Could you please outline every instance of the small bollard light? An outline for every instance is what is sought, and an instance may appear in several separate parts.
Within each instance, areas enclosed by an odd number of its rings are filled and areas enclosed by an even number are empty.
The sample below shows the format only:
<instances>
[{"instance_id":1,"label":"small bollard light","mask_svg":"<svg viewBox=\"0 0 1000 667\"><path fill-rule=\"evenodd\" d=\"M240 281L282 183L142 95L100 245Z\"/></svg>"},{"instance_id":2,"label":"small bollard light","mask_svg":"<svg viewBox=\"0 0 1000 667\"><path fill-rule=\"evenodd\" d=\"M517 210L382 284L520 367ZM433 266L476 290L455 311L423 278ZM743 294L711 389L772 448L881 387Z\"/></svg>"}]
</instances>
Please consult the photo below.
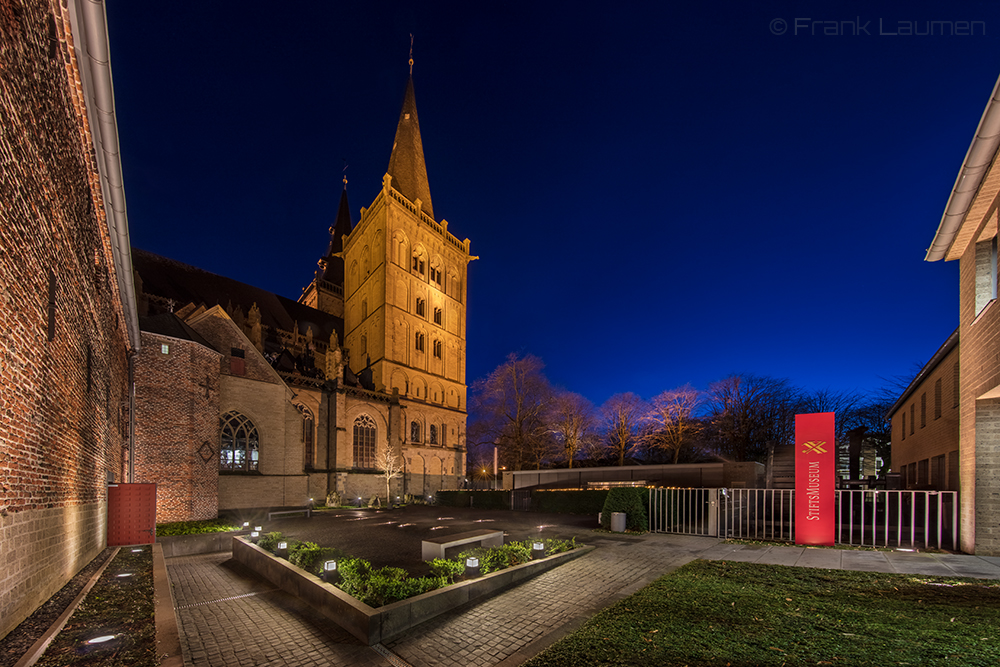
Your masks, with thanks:
<instances>
[{"instance_id":1,"label":"small bollard light","mask_svg":"<svg viewBox=\"0 0 1000 667\"><path fill-rule=\"evenodd\" d=\"M260 532L263 530L262 526L255 526L254 529L255 531Z\"/></svg>"},{"instance_id":2,"label":"small bollard light","mask_svg":"<svg viewBox=\"0 0 1000 667\"><path fill-rule=\"evenodd\" d=\"M532 558L535 559L543 558L545 555L545 547L544 542L536 541L532 544Z\"/></svg>"},{"instance_id":3,"label":"small bollard light","mask_svg":"<svg viewBox=\"0 0 1000 667\"><path fill-rule=\"evenodd\" d=\"M251 543L256 544L259 540L260 535L259 531L253 531L250 533Z\"/></svg>"},{"instance_id":4,"label":"small bollard light","mask_svg":"<svg viewBox=\"0 0 1000 667\"><path fill-rule=\"evenodd\" d=\"M466 578L472 578L480 576L480 568L479 559L475 557L467 557L465 564L465 570L464 574Z\"/></svg>"},{"instance_id":5,"label":"small bollard light","mask_svg":"<svg viewBox=\"0 0 1000 667\"><path fill-rule=\"evenodd\" d=\"M248 529L250 524L249 523L248 521L244 521L242 525L243 529Z\"/></svg>"},{"instance_id":6,"label":"small bollard light","mask_svg":"<svg viewBox=\"0 0 1000 667\"><path fill-rule=\"evenodd\" d=\"M328 583L335 583L339 577L339 573L337 569L337 564L336 560L326 560L323 565L323 569L322 580Z\"/></svg>"},{"instance_id":7,"label":"small bollard light","mask_svg":"<svg viewBox=\"0 0 1000 667\"><path fill-rule=\"evenodd\" d=\"M287 557L287 551L288 543L285 541L279 541L277 545L276 556L283 558Z\"/></svg>"}]
</instances>

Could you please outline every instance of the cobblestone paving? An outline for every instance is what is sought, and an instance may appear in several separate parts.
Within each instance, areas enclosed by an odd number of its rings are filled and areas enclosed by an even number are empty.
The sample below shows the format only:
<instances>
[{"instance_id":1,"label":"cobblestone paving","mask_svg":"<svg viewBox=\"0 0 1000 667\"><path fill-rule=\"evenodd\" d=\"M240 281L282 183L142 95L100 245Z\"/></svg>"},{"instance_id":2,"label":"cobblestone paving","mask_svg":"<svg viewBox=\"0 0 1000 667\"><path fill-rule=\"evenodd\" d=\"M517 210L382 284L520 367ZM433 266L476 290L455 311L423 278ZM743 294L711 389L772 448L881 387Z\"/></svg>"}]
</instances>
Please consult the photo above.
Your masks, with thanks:
<instances>
[{"instance_id":1,"label":"cobblestone paving","mask_svg":"<svg viewBox=\"0 0 1000 667\"><path fill-rule=\"evenodd\" d=\"M591 540L600 547L588 554L535 577L529 582L488 600L471 603L427 622L387 644L388 648L415 667L482 666L498 664L576 617L589 615L619 597L632 592L669 571L689 561L715 541L701 538L671 538L667 549L664 536L650 535L633 541Z\"/></svg>"},{"instance_id":2,"label":"cobblestone paving","mask_svg":"<svg viewBox=\"0 0 1000 667\"><path fill-rule=\"evenodd\" d=\"M230 553L168 558L167 565L173 589L185 666L212 667L283 665L300 667L350 665L364 667L387 666L391 663L335 624L293 596L278 590L230 559Z\"/></svg>"}]
</instances>

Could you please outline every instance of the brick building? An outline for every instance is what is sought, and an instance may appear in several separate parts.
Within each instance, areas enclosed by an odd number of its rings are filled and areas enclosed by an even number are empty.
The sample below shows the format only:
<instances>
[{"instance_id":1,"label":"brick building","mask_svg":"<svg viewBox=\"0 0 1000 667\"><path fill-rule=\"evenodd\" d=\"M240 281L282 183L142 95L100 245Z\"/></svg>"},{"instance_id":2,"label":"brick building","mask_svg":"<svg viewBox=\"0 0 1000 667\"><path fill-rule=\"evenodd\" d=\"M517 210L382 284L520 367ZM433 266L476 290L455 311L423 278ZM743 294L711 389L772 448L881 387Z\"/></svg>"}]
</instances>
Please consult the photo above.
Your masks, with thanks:
<instances>
[{"instance_id":1,"label":"brick building","mask_svg":"<svg viewBox=\"0 0 1000 667\"><path fill-rule=\"evenodd\" d=\"M450 234L447 221L434 219L411 79L407 84L389 165L378 196L353 225L345 186L319 269L296 301L141 250L133 250L143 347L136 361L136 481L158 483L157 521L204 519L224 510L302 505L334 494L351 502L386 494L378 460L388 452L403 465L403 475L393 486L392 495L427 496L442 488L456 488L465 473L466 386L465 382L466 280L470 244Z\"/></svg>"},{"instance_id":2,"label":"brick building","mask_svg":"<svg viewBox=\"0 0 1000 667\"><path fill-rule=\"evenodd\" d=\"M130 357L140 344L132 287L132 278L103 5L81 1L13 0L0 6L0 161L0 380L0 637L4 636L64 584L106 546L107 482L128 479Z\"/></svg>"},{"instance_id":3,"label":"brick building","mask_svg":"<svg viewBox=\"0 0 1000 667\"><path fill-rule=\"evenodd\" d=\"M892 437L892 468L900 473L903 488L959 491L959 422L960 390L959 331L956 330L924 366L889 411Z\"/></svg>"},{"instance_id":4,"label":"brick building","mask_svg":"<svg viewBox=\"0 0 1000 667\"><path fill-rule=\"evenodd\" d=\"M960 496L961 548L965 551L981 555L1000 555L1000 308L997 304L998 274L998 209L1000 203L1000 170L996 162L1000 139L1000 84L998 80L962 165L926 259L930 261L959 261L959 441L958 456Z\"/></svg>"}]
</instances>

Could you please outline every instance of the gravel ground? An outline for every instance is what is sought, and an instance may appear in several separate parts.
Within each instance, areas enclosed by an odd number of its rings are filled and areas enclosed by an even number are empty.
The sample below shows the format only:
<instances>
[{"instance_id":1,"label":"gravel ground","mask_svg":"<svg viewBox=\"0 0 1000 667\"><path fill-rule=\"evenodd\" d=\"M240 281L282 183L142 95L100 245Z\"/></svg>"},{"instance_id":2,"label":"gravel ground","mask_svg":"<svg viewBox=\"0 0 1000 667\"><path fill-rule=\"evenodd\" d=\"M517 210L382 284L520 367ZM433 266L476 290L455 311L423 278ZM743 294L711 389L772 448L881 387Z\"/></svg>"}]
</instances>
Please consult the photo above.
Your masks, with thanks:
<instances>
[{"instance_id":1,"label":"gravel ground","mask_svg":"<svg viewBox=\"0 0 1000 667\"><path fill-rule=\"evenodd\" d=\"M101 567L114 551L114 548L107 548L71 579L68 583L32 614L0 641L0 667L12 667L50 627L76 597L96 571Z\"/></svg>"}]
</instances>

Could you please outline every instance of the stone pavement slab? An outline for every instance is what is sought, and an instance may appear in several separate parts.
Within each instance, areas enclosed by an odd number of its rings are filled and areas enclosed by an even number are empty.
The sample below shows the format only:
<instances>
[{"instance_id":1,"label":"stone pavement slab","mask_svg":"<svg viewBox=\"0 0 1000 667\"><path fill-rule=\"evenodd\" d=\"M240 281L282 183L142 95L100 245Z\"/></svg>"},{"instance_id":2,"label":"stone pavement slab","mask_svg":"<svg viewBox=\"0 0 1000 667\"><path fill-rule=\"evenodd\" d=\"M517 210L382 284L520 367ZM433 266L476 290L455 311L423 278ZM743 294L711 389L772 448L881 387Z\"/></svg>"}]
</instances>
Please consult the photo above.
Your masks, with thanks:
<instances>
[{"instance_id":1,"label":"stone pavement slab","mask_svg":"<svg viewBox=\"0 0 1000 667\"><path fill-rule=\"evenodd\" d=\"M766 564L795 566L802 554L803 549L799 547L773 546L755 562Z\"/></svg>"},{"instance_id":2,"label":"stone pavement slab","mask_svg":"<svg viewBox=\"0 0 1000 667\"><path fill-rule=\"evenodd\" d=\"M796 562L796 566L826 569L840 569L842 560L843 551L838 549L816 548L804 547L800 556Z\"/></svg>"},{"instance_id":3,"label":"stone pavement slab","mask_svg":"<svg viewBox=\"0 0 1000 667\"><path fill-rule=\"evenodd\" d=\"M882 552L872 551L843 551L841 562L842 569L846 570L880 572L893 572L895 571Z\"/></svg>"}]
</instances>

